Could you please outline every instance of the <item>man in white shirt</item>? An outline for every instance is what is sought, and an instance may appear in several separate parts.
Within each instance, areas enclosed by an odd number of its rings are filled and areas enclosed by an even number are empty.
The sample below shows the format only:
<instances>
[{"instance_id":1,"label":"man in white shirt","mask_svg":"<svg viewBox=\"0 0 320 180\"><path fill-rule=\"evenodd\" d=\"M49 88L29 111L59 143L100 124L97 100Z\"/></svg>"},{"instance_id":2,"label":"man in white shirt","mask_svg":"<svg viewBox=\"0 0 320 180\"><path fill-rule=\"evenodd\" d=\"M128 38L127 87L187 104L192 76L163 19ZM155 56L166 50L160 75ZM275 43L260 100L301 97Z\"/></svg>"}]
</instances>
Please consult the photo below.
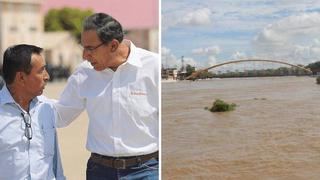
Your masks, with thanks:
<instances>
[{"instance_id":1,"label":"man in white shirt","mask_svg":"<svg viewBox=\"0 0 320 180\"><path fill-rule=\"evenodd\" d=\"M3 61L3 72L5 83L0 92L0 180L65 180L62 168L60 158L55 127L55 120L56 114L52 105L45 102L45 98L41 95L46 84L49 79L49 76L45 68L45 62L41 55L42 49L35 46L22 44L10 47L5 51Z\"/></svg>"},{"instance_id":2,"label":"man in white shirt","mask_svg":"<svg viewBox=\"0 0 320 180\"><path fill-rule=\"evenodd\" d=\"M87 180L106 179L119 179L123 177L130 179L158 179L158 152L159 136L158 132L159 128L159 106L158 108L159 96L158 80L159 74L159 56L156 54L143 49L137 48L133 43L128 40L123 40L123 32L120 23L112 17L103 13L97 13L85 19L83 26L81 41L83 48L83 58L87 60L80 64L74 73L69 77L67 85L61 95L56 107L61 118L57 122L58 127L63 127L69 124L86 108L89 118L89 122L87 142L86 148L92 153L87 165Z\"/></svg>"}]
</instances>

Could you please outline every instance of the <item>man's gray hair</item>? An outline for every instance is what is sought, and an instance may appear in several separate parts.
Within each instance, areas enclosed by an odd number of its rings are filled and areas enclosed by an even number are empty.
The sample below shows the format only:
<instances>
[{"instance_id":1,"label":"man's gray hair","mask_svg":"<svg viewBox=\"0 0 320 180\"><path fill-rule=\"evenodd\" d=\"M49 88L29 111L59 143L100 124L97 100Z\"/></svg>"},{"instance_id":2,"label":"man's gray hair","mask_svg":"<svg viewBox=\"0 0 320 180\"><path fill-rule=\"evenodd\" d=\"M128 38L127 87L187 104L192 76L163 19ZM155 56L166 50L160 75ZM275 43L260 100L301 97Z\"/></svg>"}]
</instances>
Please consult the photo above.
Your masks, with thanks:
<instances>
[{"instance_id":1,"label":"man's gray hair","mask_svg":"<svg viewBox=\"0 0 320 180\"><path fill-rule=\"evenodd\" d=\"M108 43L112 41L114 39L119 40L117 41L122 42L124 34L122 28L121 24L115 19L111 16L107 14L103 13L96 13L86 18L83 23L83 31L94 30L96 30L98 36L102 42Z\"/></svg>"}]
</instances>

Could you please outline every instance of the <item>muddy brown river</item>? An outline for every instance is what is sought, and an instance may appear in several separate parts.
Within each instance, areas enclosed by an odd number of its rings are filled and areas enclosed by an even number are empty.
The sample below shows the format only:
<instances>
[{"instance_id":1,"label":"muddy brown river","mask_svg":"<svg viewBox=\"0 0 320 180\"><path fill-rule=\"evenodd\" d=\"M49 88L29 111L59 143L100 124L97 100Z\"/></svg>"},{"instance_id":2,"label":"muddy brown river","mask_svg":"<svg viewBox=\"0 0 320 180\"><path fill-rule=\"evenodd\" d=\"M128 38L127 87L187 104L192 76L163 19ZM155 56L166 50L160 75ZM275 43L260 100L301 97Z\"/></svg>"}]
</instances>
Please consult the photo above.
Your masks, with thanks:
<instances>
[{"instance_id":1,"label":"muddy brown river","mask_svg":"<svg viewBox=\"0 0 320 180\"><path fill-rule=\"evenodd\" d=\"M249 180L254 179L315 180L320 179L320 85L316 84L315 78L307 77L268 77L266 78L240 78L205 80L192 82L186 81L170 83L162 83L162 179L166 180L205 179L222 179ZM238 105L233 112L213 113L203 109L212 105L213 101L218 98Z\"/></svg>"}]
</instances>

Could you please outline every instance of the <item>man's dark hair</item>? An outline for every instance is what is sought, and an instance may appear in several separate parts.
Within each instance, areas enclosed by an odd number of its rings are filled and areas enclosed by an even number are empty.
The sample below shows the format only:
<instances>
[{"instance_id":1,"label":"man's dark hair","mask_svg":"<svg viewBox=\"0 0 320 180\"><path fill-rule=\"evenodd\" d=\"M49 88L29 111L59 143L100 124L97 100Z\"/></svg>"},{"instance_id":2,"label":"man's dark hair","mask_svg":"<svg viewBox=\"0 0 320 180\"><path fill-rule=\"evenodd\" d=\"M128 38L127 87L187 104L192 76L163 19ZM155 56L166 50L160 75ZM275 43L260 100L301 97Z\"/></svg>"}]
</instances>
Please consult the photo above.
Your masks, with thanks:
<instances>
[{"instance_id":1,"label":"man's dark hair","mask_svg":"<svg viewBox=\"0 0 320 180\"><path fill-rule=\"evenodd\" d=\"M102 42L108 43L112 41L113 39L117 39L120 42L122 42L124 34L122 28L121 24L115 19L111 16L104 13L96 13L86 18L83 23L83 31L94 30L96 30L98 36Z\"/></svg>"},{"instance_id":2,"label":"man's dark hair","mask_svg":"<svg viewBox=\"0 0 320 180\"><path fill-rule=\"evenodd\" d=\"M14 80L17 72L21 72L22 71L28 74L30 73L32 68L31 61L32 54L39 54L39 56L43 49L39 47L32 45L22 44L18 44L20 45L15 45L8 48L6 50L4 53L3 60L3 77L7 85L8 84L12 84Z\"/></svg>"}]
</instances>

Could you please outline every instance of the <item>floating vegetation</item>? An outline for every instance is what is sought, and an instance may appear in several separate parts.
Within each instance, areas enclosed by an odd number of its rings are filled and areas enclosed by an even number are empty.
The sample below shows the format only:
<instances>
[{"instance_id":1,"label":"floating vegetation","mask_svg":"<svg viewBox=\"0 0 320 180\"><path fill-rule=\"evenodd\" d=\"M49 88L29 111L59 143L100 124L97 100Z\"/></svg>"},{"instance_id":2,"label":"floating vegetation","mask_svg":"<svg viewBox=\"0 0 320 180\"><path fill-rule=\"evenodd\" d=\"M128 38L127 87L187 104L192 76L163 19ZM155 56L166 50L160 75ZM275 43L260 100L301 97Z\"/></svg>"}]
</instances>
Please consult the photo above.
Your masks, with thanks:
<instances>
[{"instance_id":1,"label":"floating vegetation","mask_svg":"<svg viewBox=\"0 0 320 180\"><path fill-rule=\"evenodd\" d=\"M266 100L266 98L254 98L254 100Z\"/></svg>"},{"instance_id":2,"label":"floating vegetation","mask_svg":"<svg viewBox=\"0 0 320 180\"><path fill-rule=\"evenodd\" d=\"M319 75L316 79L317 84L320 84L320 77Z\"/></svg>"},{"instance_id":3,"label":"floating vegetation","mask_svg":"<svg viewBox=\"0 0 320 180\"><path fill-rule=\"evenodd\" d=\"M208 110L212 112L222 112L231 111L235 109L236 105L237 104L232 103L232 104L227 103L222 100L218 99L217 98L214 102L212 107L211 108L205 107L205 110Z\"/></svg>"}]
</instances>

